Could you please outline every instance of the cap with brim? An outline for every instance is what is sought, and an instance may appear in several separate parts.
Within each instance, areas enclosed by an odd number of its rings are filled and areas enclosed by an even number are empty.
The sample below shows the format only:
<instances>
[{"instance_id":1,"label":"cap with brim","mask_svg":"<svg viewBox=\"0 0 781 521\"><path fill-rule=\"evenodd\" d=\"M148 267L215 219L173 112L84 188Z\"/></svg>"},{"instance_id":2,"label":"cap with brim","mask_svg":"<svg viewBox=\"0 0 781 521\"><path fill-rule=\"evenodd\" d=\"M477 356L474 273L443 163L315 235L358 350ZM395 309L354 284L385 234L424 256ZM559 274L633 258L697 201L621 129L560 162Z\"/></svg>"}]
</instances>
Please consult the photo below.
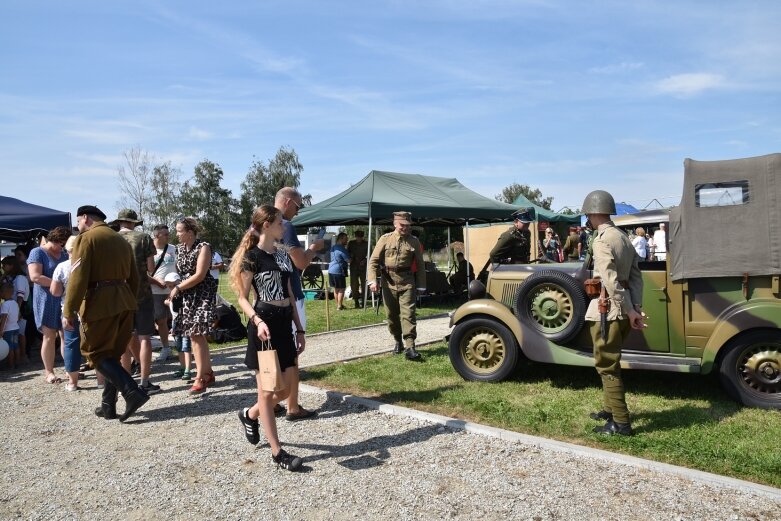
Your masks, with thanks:
<instances>
[{"instance_id":1,"label":"cap with brim","mask_svg":"<svg viewBox=\"0 0 781 521\"><path fill-rule=\"evenodd\" d=\"M527 223L533 222L535 218L535 212L534 208L520 208L510 216L515 220Z\"/></svg>"},{"instance_id":2,"label":"cap with brim","mask_svg":"<svg viewBox=\"0 0 781 521\"><path fill-rule=\"evenodd\" d=\"M88 214L96 216L105 221L106 215L99 209L95 206L91 205L86 205L78 208L77 211L77 217L83 215Z\"/></svg>"},{"instance_id":3,"label":"cap with brim","mask_svg":"<svg viewBox=\"0 0 781 521\"><path fill-rule=\"evenodd\" d=\"M393 213L393 217L395 222L401 222L399 223L404 224L411 225L411 213L406 211L399 211Z\"/></svg>"},{"instance_id":4,"label":"cap with brim","mask_svg":"<svg viewBox=\"0 0 781 521\"><path fill-rule=\"evenodd\" d=\"M138 226L143 224L143 220L138 219L138 215L134 210L130 209L122 209L118 214L117 218L112 222L129 222L134 224Z\"/></svg>"},{"instance_id":5,"label":"cap with brim","mask_svg":"<svg viewBox=\"0 0 781 521\"><path fill-rule=\"evenodd\" d=\"M173 272L165 275L164 280L164 282L177 282L181 280L181 278L179 274L175 272Z\"/></svg>"}]
</instances>

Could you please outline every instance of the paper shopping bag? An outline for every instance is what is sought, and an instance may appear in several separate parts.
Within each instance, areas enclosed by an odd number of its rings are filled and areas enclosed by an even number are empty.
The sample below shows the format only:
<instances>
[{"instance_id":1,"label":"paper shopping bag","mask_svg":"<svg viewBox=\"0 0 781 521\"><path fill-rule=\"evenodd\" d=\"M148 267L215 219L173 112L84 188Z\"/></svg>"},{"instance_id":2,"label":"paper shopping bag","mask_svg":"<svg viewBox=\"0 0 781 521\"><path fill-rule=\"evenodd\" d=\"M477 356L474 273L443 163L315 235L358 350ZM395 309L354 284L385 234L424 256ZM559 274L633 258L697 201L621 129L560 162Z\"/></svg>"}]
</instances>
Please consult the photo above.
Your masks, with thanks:
<instances>
[{"instance_id":1,"label":"paper shopping bag","mask_svg":"<svg viewBox=\"0 0 781 521\"><path fill-rule=\"evenodd\" d=\"M285 386L276 350L272 349L268 349L258 351L258 359L260 375L261 390L271 392L276 392L284 390Z\"/></svg>"}]
</instances>

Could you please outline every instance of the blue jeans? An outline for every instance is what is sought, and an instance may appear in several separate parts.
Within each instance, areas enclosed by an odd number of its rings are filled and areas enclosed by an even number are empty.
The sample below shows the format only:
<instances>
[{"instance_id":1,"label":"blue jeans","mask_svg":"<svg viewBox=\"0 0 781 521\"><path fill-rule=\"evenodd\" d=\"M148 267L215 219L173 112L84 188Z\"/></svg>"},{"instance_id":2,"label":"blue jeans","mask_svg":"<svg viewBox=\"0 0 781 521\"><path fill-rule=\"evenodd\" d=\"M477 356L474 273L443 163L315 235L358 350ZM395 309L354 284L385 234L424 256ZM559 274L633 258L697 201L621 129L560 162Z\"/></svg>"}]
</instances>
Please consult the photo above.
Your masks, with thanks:
<instances>
[{"instance_id":1,"label":"blue jeans","mask_svg":"<svg viewBox=\"0 0 781 521\"><path fill-rule=\"evenodd\" d=\"M191 340L189 336L176 335L175 338L175 346L178 351L183 353L192 351L191 346Z\"/></svg>"},{"instance_id":2,"label":"blue jeans","mask_svg":"<svg viewBox=\"0 0 781 521\"><path fill-rule=\"evenodd\" d=\"M64 329L64 339L65 343L64 348L64 367L66 372L78 372L82 361L80 350L80 323L77 318L75 321L73 330Z\"/></svg>"}]
</instances>

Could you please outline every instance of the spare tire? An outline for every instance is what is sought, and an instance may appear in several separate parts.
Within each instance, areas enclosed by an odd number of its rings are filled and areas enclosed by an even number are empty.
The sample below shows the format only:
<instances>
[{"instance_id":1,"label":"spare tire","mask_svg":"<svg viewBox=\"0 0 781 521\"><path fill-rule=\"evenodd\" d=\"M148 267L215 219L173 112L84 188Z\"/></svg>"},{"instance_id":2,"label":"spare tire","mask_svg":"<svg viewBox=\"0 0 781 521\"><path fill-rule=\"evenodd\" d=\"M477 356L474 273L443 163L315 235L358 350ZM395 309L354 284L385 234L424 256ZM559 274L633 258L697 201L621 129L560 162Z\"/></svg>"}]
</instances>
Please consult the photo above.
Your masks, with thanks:
<instances>
[{"instance_id":1,"label":"spare tire","mask_svg":"<svg viewBox=\"0 0 781 521\"><path fill-rule=\"evenodd\" d=\"M587 302L584 290L579 282L570 276L558 270L541 270L529 276L517 290L514 304L515 310L521 324L537 331L546 338L557 343L566 343L577 335L584 323Z\"/></svg>"}]
</instances>

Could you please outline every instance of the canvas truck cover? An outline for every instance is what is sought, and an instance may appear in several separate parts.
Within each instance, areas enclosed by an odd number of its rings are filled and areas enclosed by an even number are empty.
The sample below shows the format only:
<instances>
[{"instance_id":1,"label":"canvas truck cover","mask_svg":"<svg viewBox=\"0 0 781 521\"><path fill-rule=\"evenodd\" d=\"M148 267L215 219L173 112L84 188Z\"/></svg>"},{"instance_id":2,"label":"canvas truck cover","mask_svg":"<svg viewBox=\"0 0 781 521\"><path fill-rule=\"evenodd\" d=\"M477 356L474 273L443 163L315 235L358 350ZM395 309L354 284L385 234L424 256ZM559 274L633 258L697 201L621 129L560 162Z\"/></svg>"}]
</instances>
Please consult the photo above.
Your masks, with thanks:
<instances>
[{"instance_id":1,"label":"canvas truck cover","mask_svg":"<svg viewBox=\"0 0 781 521\"><path fill-rule=\"evenodd\" d=\"M670 215L669 246L670 269L672 280L708 277L733 277L745 274L757 276L781 274L781 153L750 158L718 161L696 161L688 158L684 162L684 188L680 206L672 210Z\"/></svg>"}]
</instances>

